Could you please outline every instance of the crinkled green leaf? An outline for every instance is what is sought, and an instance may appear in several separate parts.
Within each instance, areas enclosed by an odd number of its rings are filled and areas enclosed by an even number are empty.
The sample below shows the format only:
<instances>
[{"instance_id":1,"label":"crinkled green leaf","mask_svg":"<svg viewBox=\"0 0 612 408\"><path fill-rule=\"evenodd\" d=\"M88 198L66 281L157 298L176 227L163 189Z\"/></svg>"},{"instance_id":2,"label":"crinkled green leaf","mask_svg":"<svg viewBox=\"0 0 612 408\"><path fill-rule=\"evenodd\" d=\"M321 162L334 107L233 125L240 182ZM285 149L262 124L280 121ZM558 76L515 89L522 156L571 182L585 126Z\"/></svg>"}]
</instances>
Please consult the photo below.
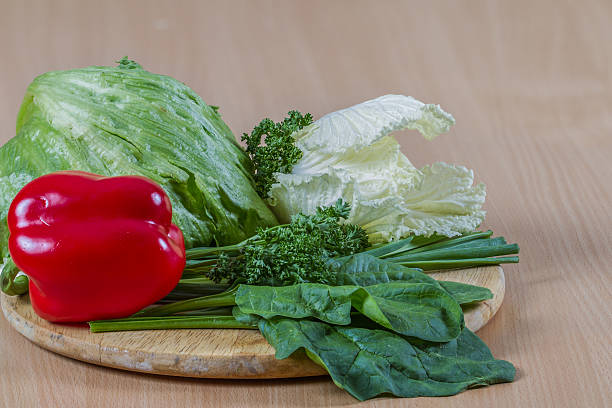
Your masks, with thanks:
<instances>
[{"instance_id":1,"label":"crinkled green leaf","mask_svg":"<svg viewBox=\"0 0 612 408\"><path fill-rule=\"evenodd\" d=\"M247 325L251 325L256 326L261 318L260 316L243 312L242 312L238 306L234 306L232 309L232 314L235 319L239 322Z\"/></svg>"},{"instance_id":2,"label":"crinkled green leaf","mask_svg":"<svg viewBox=\"0 0 612 408\"><path fill-rule=\"evenodd\" d=\"M428 283L444 290L461 305L491 299L493 295L490 289L458 282L438 281L427 275L417 268L410 268L381 259L364 253L333 259L328 262L334 272L337 280L336 285L349 285L366 286L392 282Z\"/></svg>"},{"instance_id":3,"label":"crinkled green leaf","mask_svg":"<svg viewBox=\"0 0 612 408\"><path fill-rule=\"evenodd\" d=\"M442 287L445 290L461 305L487 300L493 298L493 293L488 288L451 281L439 281L439 283Z\"/></svg>"},{"instance_id":4,"label":"crinkled green leaf","mask_svg":"<svg viewBox=\"0 0 612 408\"><path fill-rule=\"evenodd\" d=\"M405 335L432 341L448 341L458 336L464 325L462 310L457 302L436 284L417 282L404 282L399 281L378 284L365 287L353 286L332 286L308 283L282 287L239 285L235 295L235 301L241 312L260 316L267 319L277 316L281 316L299 319L304 318L315 318L331 324L346 325L351 324L351 309L354 308L369 319L386 328Z\"/></svg>"},{"instance_id":5,"label":"crinkled green leaf","mask_svg":"<svg viewBox=\"0 0 612 408\"><path fill-rule=\"evenodd\" d=\"M259 321L260 330L269 343L276 349L276 358L281 359L287 358L298 349L305 349L308 356L327 370L335 383L359 400L365 400L383 394L391 394L399 397L442 396L454 395L468 388L512 381L516 371L510 362L495 359L488 348L474 333L465 327L457 338L447 343L432 343L409 339L387 331L344 326L332 326L321 322L280 318Z\"/></svg>"},{"instance_id":6,"label":"crinkled green leaf","mask_svg":"<svg viewBox=\"0 0 612 408\"><path fill-rule=\"evenodd\" d=\"M349 256L329 260L328 264L333 271L336 278L336 285L347 285L366 286L396 281L404 281L414 283L427 283L436 286L438 285L437 281L429 276L423 273L417 268L410 268L380 259L368 254L360 253Z\"/></svg>"},{"instance_id":7,"label":"crinkled green leaf","mask_svg":"<svg viewBox=\"0 0 612 408\"><path fill-rule=\"evenodd\" d=\"M235 295L236 304L242 313L253 314L266 318L277 316L296 318L313 317L333 324L348 325L351 321L350 315L351 307L351 295L358 288L351 286L330 286L322 284L301 284L279 287L265 286L239 285Z\"/></svg>"}]
</instances>

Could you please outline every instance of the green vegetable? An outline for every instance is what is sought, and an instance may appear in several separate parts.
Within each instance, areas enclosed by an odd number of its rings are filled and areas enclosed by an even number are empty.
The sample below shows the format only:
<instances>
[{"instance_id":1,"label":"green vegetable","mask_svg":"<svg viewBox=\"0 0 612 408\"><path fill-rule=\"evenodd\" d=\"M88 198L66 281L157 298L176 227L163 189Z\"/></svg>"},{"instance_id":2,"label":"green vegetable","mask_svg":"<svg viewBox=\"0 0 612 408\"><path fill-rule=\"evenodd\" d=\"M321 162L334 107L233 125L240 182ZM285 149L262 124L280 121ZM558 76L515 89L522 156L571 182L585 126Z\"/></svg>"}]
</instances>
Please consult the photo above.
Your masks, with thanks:
<instances>
[{"instance_id":1,"label":"green vegetable","mask_svg":"<svg viewBox=\"0 0 612 408\"><path fill-rule=\"evenodd\" d=\"M493 295L489 289L457 282L440 282L423 273L421 269L415 268L410 268L382 259L377 258L367 253L360 253L350 256L328 260L328 266L335 277L334 285L340 286L344 285L365 286L398 281L414 283L426 283L438 286L443 289L460 304L470 303L490 299ZM172 293L164 299L164 303L195 298L222 292L228 289L230 285L226 284L216 284L208 278L193 278L189 279L182 279Z\"/></svg>"},{"instance_id":2,"label":"green vegetable","mask_svg":"<svg viewBox=\"0 0 612 408\"><path fill-rule=\"evenodd\" d=\"M288 285L306 282L333 284L351 283L351 277L337 270L347 258L356 263L361 258L352 258L353 254L360 253L377 257L402 266L426 270L459 268L519 261L517 257L496 257L502 255L518 253L519 249L516 244L507 244L503 238L490 239L492 232L474 232L454 238L437 235L426 237L412 236L386 244L380 244L366 250L368 239L366 232L359 226L343 221L351 212L349 204L338 199L332 207L319 207L313 215L296 214L290 223L268 228L259 228L255 236L238 244L223 247L193 248L187 251L188 262L184 274L185 278L204 276L218 283L223 281L274 286ZM180 300L179 293L173 293L169 299ZM369 275L375 271L368 270Z\"/></svg>"},{"instance_id":3,"label":"green vegetable","mask_svg":"<svg viewBox=\"0 0 612 408\"><path fill-rule=\"evenodd\" d=\"M458 237L452 238L436 235L429 237L416 237L412 236L392 243L377 246L362 253L378 257L397 264L409 267L415 267L425 270L435 270L465 268L483 265L491 265L505 263L518 263L518 257L495 257L499 255L515 254L519 252L518 244L507 244L504 238L500 237L491 239L492 231L482 232L477 231Z\"/></svg>"},{"instance_id":4,"label":"green vegetable","mask_svg":"<svg viewBox=\"0 0 612 408\"><path fill-rule=\"evenodd\" d=\"M240 311L244 313L257 315L266 318L281 316L293 318L303 318L312 317L332 324L345 325L350 324L351 320L350 316L352 304L357 299L353 296L360 288L352 286L329 286L321 284L306 283L296 285L280 287L258 286L249 286L241 285L236 294L236 304ZM363 296L370 296L366 292Z\"/></svg>"},{"instance_id":5,"label":"green vegetable","mask_svg":"<svg viewBox=\"0 0 612 408\"><path fill-rule=\"evenodd\" d=\"M309 114L303 115L296 111L289 111L289 116L279 123L275 123L270 119L266 118L259 123L250 134L243 134L242 139L247 145L247 151L253 163L254 172L253 176L255 181L258 194L263 198L267 198L270 188L276 181L275 173L290 173L294 165L302 156L301 150L295 146L292 134L311 124L313 117Z\"/></svg>"},{"instance_id":6,"label":"green vegetable","mask_svg":"<svg viewBox=\"0 0 612 408\"><path fill-rule=\"evenodd\" d=\"M186 279L181 279L177 285L160 303L165 303L210 295L217 294L226 291L231 286L228 284L220 283L216 283L207 278L188 278Z\"/></svg>"},{"instance_id":7,"label":"green vegetable","mask_svg":"<svg viewBox=\"0 0 612 408\"><path fill-rule=\"evenodd\" d=\"M95 321L89 323L90 329L92 333L102 332L132 330L178 329L204 329L208 328L223 329L233 328L234 329L253 329L257 327L242 323L238 321L232 316L166 316L162 318L156 317L150 317L123 319L113 320Z\"/></svg>"},{"instance_id":8,"label":"green vegetable","mask_svg":"<svg viewBox=\"0 0 612 408\"><path fill-rule=\"evenodd\" d=\"M281 222L286 222L296 213L313 214L316 208L328 205L339 196L353 204L348 221L366 228L371 242L384 242L411 235L429 236L433 234L455 236L472 231L482 222L485 214L481 209L485 199L485 186L481 184L473 186L473 172L464 167L438 163L417 170L400 150L400 146L390 133L404 129L416 129L429 139L449 130L455 119L438 106L419 102L413 98L400 95L387 95L324 116L308 127L294 133L295 145L303 154L290 171L279 171L269 193L270 203Z\"/></svg>"},{"instance_id":9,"label":"green vegetable","mask_svg":"<svg viewBox=\"0 0 612 408\"><path fill-rule=\"evenodd\" d=\"M330 260L329 264L334 271L337 279L336 285L347 285L368 286L390 282L404 282L429 284L444 290L461 305L490 299L494 296L489 289L482 287L456 282L438 281L423 273L420 269L409 268L365 253L361 253L339 259Z\"/></svg>"},{"instance_id":10,"label":"green vegetable","mask_svg":"<svg viewBox=\"0 0 612 408\"><path fill-rule=\"evenodd\" d=\"M232 312L232 316L239 322L243 324L252 326L257 328L261 317L256 315L242 312L239 307L233 307Z\"/></svg>"},{"instance_id":11,"label":"green vegetable","mask_svg":"<svg viewBox=\"0 0 612 408\"><path fill-rule=\"evenodd\" d=\"M336 276L336 286L308 283L279 287L238 285L223 293L190 299L144 310L132 318L109 321L90 322L91 331L107 331L182 328L258 328L276 351L276 357L282 359L303 348L308 356L327 370L336 384L362 401L384 393L404 397L453 395L470 387L512 381L515 368L508 362L495 360L484 343L463 325L463 315L460 305L488 299L493 295L488 289L452 282L439 282L421 272L392 262L393 256L401 256L410 251L428 252L425 248L439 249L473 245L486 246L474 241L489 239L490 233L477 233L449 240L444 238L413 239L377 247L366 252L328 260L327 264ZM493 246L506 245L504 240L496 240ZM227 315L227 307L233 305L232 316ZM226 313L218 317L213 314L219 310Z\"/></svg>"},{"instance_id":12,"label":"green vegetable","mask_svg":"<svg viewBox=\"0 0 612 408\"><path fill-rule=\"evenodd\" d=\"M465 305L486 300L493 298L493 293L487 288L451 281L439 281L440 286L458 303L461 305Z\"/></svg>"},{"instance_id":13,"label":"green vegetable","mask_svg":"<svg viewBox=\"0 0 612 408\"><path fill-rule=\"evenodd\" d=\"M173 220L183 231L187 247L207 245L221 245L239 242L253 235L258 227L277 225L276 218L257 194L251 174L251 161L220 116L186 85L172 78L147 72L136 63L123 58L117 67L92 67L65 71L49 72L36 78L28 88L17 119L16 136L0 148L0 260L8 255L6 217L9 205L16 194L26 183L41 175L59 170L82 170L108 176L128 175L142 175L152 179L161 185L170 198L173 208Z\"/></svg>"},{"instance_id":14,"label":"green vegetable","mask_svg":"<svg viewBox=\"0 0 612 408\"><path fill-rule=\"evenodd\" d=\"M359 226L341 222L342 218L348 215L350 206L339 199L334 206L317 209L314 215L308 216L300 214L295 215L290 224L258 229L257 235L246 241L236 245L220 248L212 248L194 249L188 253L188 258L200 257L202 262L188 266L188 270L193 271L201 270L206 276L217 282L226 279L230 281L243 281L250 284L270 285L275 286L305 282L334 283L335 278L327 263L330 258L349 255L363 250L368 246L367 235Z\"/></svg>"},{"instance_id":15,"label":"green vegetable","mask_svg":"<svg viewBox=\"0 0 612 408\"><path fill-rule=\"evenodd\" d=\"M463 317L461 309L455 301L442 290L432 285L422 283L390 282L366 287L350 286L329 286L318 284L305 284L283 287L252 287L240 286L236 294L236 303L241 312L258 315L267 319L277 316L296 318L313 317L332 324L341 325L351 324L351 306L365 316L379 324L396 332L413 337L436 341L447 341L456 337L463 327Z\"/></svg>"},{"instance_id":16,"label":"green vegetable","mask_svg":"<svg viewBox=\"0 0 612 408\"><path fill-rule=\"evenodd\" d=\"M19 270L12 260L9 258L4 265L0 264L1 268L0 281L0 289L9 296L20 295L27 293L29 282L28 277L24 275L18 275Z\"/></svg>"},{"instance_id":17,"label":"green vegetable","mask_svg":"<svg viewBox=\"0 0 612 408\"><path fill-rule=\"evenodd\" d=\"M351 323L351 309L353 308L368 318L382 326L408 336L434 341L448 341L456 337L463 327L463 315L460 307L455 300L436 284L403 282L390 282L365 287L353 286L331 286L309 283L280 287L240 285L236 288L221 294L197 298L149 309L139 313L137 317L162 316L176 313L213 307L236 305L242 313L253 314L266 318L280 316L298 319L312 317L335 325L347 325Z\"/></svg>"},{"instance_id":18,"label":"green vegetable","mask_svg":"<svg viewBox=\"0 0 612 408\"><path fill-rule=\"evenodd\" d=\"M446 343L432 343L406 338L388 331L344 326L333 326L320 322L279 318L259 320L259 328L266 339L276 350L276 359L285 359L302 347L311 359L324 367L338 386L362 401L383 394L391 394L399 397L442 396L454 395L468 388L512 381L516 371L510 362L495 359L486 345L468 329L464 328L457 338Z\"/></svg>"},{"instance_id":19,"label":"green vegetable","mask_svg":"<svg viewBox=\"0 0 612 408\"><path fill-rule=\"evenodd\" d=\"M366 253L360 253L355 255L329 260L328 265L334 272L336 279L335 285L349 285L366 286L395 281L407 281L413 283L425 283L437 285L437 281L426 275L419 268L409 268L381 259L375 257Z\"/></svg>"}]
</instances>

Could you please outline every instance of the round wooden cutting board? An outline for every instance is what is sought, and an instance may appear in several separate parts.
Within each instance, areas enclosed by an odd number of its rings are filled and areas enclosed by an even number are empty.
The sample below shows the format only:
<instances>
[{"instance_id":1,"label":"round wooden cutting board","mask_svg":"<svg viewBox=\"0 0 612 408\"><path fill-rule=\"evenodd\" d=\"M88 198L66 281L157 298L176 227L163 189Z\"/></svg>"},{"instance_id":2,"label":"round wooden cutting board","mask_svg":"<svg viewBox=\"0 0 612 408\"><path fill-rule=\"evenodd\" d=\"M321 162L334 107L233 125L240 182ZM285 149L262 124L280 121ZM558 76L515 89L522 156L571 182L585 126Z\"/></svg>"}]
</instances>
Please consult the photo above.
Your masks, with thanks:
<instances>
[{"instance_id":1,"label":"round wooden cutting board","mask_svg":"<svg viewBox=\"0 0 612 408\"><path fill-rule=\"evenodd\" d=\"M306 357L304 353L296 353L286 360L275 360L273 349L260 334L258 330L217 329L140 331L99 333L90 333L87 326L63 325L52 324L38 317L31 307L28 296L10 297L2 294L1 304L5 317L16 330L31 341L48 350L79 360L99 365L154 374L208 378L281 378L325 375L325 371ZM475 332L486 324L500 307L504 296L505 286L503 270L498 266L483 267L430 274L437 279L461 282L490 288L494 295L492 299L465 309L466 326Z\"/></svg>"}]
</instances>

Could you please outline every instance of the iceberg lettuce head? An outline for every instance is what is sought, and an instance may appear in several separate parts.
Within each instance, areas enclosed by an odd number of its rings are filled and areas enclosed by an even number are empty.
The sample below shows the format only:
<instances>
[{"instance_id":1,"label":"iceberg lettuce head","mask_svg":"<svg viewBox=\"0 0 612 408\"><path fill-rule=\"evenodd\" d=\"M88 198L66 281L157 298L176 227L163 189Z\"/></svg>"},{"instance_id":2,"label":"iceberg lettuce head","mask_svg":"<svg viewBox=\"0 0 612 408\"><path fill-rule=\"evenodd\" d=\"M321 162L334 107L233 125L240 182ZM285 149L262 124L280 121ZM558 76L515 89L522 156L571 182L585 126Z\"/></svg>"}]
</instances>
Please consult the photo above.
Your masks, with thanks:
<instances>
[{"instance_id":1,"label":"iceberg lettuce head","mask_svg":"<svg viewBox=\"0 0 612 408\"><path fill-rule=\"evenodd\" d=\"M251 162L215 109L207 104L190 88L173 78L148 72L135 62L122 58L118 67L94 67L46 73L36 78L28 88L17 119L17 135L0 148L0 261L8 254L6 217L11 200L25 184L38 176L60 170L80 170L108 176L127 175L143 175L159 183L169 196L173 207L173 219L183 232L187 247L216 244L222 245L238 242L253 235L258 228L277 224L276 218L256 192L251 174Z\"/></svg>"}]
</instances>

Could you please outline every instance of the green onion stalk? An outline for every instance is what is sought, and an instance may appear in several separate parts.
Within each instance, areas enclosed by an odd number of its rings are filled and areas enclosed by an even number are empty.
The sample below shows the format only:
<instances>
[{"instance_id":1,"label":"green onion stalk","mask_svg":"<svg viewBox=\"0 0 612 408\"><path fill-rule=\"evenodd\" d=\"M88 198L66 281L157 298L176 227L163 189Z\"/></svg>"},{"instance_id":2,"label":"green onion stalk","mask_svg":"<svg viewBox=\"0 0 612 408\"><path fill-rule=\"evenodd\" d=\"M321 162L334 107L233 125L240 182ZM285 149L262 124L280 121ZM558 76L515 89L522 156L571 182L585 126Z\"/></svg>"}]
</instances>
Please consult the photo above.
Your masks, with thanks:
<instances>
[{"instance_id":1,"label":"green onion stalk","mask_svg":"<svg viewBox=\"0 0 612 408\"><path fill-rule=\"evenodd\" d=\"M239 322L232 315L232 306L236 305L234 297L237 285L224 292L212 295L204 296L147 308L128 318L96 321L89 322L91 332L123 331L132 330L172 329L189 328L193 329L200 328L225 328L254 329L254 326Z\"/></svg>"},{"instance_id":2,"label":"green onion stalk","mask_svg":"<svg viewBox=\"0 0 612 408\"><path fill-rule=\"evenodd\" d=\"M140 318L134 317L122 319L95 321L89 322L91 332L131 331L138 330L147 330L188 329L205 329L209 328L222 329L256 329L257 327L239 322L232 316L164 316L162 317L144 317Z\"/></svg>"}]
</instances>

